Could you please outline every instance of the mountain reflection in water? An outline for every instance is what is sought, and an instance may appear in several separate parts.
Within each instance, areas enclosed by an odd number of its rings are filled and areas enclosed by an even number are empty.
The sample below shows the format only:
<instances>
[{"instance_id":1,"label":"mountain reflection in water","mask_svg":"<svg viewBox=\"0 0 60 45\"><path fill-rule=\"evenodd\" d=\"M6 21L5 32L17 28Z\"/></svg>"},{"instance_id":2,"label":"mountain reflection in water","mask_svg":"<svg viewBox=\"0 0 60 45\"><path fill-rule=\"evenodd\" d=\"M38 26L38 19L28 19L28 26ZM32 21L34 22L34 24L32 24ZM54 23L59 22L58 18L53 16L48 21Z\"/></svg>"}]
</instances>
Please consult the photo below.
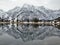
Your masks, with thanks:
<instances>
[{"instance_id":1,"label":"mountain reflection in water","mask_svg":"<svg viewBox=\"0 0 60 45\"><path fill-rule=\"evenodd\" d=\"M56 36L60 37L60 25L53 25L55 26L47 25L36 25L38 24L34 25L29 25L29 24L14 26L16 25L11 25L3 24L5 25L1 24L0 25L0 35L3 35L3 33L6 33L11 36L15 38L16 39L17 39L21 38L24 42L34 40L43 40L47 37Z\"/></svg>"}]
</instances>

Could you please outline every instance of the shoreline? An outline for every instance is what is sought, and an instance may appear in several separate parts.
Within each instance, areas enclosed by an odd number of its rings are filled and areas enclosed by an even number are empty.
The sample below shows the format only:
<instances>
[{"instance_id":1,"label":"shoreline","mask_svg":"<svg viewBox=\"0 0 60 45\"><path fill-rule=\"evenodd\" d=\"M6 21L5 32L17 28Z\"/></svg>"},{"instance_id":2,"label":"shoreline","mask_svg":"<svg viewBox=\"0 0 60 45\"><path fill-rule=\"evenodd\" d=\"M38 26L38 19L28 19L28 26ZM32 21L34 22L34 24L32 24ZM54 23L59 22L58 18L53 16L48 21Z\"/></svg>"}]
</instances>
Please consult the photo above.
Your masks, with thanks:
<instances>
[{"instance_id":1,"label":"shoreline","mask_svg":"<svg viewBox=\"0 0 60 45\"><path fill-rule=\"evenodd\" d=\"M53 22L0 22L0 24L59 24L60 26L60 22L55 23Z\"/></svg>"}]
</instances>

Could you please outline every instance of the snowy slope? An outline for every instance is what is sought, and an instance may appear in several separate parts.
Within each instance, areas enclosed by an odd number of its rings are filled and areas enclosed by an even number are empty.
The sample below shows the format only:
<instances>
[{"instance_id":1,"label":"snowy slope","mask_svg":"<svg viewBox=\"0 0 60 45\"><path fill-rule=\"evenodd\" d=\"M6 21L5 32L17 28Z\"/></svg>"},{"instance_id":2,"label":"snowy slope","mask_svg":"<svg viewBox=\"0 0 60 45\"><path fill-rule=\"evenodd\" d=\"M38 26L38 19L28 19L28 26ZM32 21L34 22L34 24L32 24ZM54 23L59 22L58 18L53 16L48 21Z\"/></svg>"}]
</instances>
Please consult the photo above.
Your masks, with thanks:
<instances>
[{"instance_id":1,"label":"snowy slope","mask_svg":"<svg viewBox=\"0 0 60 45\"><path fill-rule=\"evenodd\" d=\"M2 19L6 19L9 20L7 19L8 15L8 14L2 10L0 10L0 18Z\"/></svg>"},{"instance_id":2,"label":"snowy slope","mask_svg":"<svg viewBox=\"0 0 60 45\"><path fill-rule=\"evenodd\" d=\"M14 21L16 17L17 19L18 17L18 21L19 20L29 19L30 20L34 18L38 18L40 20L44 20L42 19L47 20L52 20L57 18L60 17L60 10L54 10L48 9L43 6L38 7L31 5L25 4L21 7L15 7L15 8L10 10L6 12L0 11L0 13L1 17L5 17L7 14L9 18L10 16ZM3 15L5 16L2 16Z\"/></svg>"}]
</instances>

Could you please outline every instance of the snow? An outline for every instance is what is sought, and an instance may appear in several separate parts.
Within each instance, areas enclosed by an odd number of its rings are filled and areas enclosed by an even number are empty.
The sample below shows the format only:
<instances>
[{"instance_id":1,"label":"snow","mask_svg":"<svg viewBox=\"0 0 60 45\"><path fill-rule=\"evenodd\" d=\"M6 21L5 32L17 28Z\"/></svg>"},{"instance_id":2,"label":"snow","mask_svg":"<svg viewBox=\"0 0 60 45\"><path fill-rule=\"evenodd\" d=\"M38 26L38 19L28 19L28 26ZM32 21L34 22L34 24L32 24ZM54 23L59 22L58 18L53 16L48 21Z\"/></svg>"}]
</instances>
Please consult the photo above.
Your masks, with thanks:
<instances>
[{"instance_id":1,"label":"snow","mask_svg":"<svg viewBox=\"0 0 60 45\"><path fill-rule=\"evenodd\" d=\"M2 18L3 16L4 20L6 17L7 19L11 17L14 21L16 17L17 18L19 19L17 20L22 20L26 18L30 20L34 18L38 18L40 20L44 20L42 19L47 20L52 20L57 18L60 17L60 10L52 10L48 9L43 6L37 7L32 5L24 4L21 8L19 7L15 7L15 8L10 10L6 12L5 12L2 10L0 10L0 17Z\"/></svg>"}]
</instances>

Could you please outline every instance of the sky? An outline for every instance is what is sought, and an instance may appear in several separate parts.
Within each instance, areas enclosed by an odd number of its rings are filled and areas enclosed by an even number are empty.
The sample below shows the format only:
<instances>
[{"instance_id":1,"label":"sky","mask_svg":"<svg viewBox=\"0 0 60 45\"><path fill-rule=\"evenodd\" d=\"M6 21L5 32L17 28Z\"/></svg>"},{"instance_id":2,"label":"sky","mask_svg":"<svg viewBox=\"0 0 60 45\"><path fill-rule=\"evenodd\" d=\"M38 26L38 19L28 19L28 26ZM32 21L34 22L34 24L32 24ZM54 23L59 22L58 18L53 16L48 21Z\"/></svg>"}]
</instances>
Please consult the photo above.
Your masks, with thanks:
<instances>
[{"instance_id":1,"label":"sky","mask_svg":"<svg viewBox=\"0 0 60 45\"><path fill-rule=\"evenodd\" d=\"M28 4L36 6L45 6L46 8L53 9L53 10L60 9L60 5L58 4L60 4L60 0L0 0L0 9L2 9L6 11L7 11L14 8L14 7L18 6L22 6L24 4Z\"/></svg>"}]
</instances>

